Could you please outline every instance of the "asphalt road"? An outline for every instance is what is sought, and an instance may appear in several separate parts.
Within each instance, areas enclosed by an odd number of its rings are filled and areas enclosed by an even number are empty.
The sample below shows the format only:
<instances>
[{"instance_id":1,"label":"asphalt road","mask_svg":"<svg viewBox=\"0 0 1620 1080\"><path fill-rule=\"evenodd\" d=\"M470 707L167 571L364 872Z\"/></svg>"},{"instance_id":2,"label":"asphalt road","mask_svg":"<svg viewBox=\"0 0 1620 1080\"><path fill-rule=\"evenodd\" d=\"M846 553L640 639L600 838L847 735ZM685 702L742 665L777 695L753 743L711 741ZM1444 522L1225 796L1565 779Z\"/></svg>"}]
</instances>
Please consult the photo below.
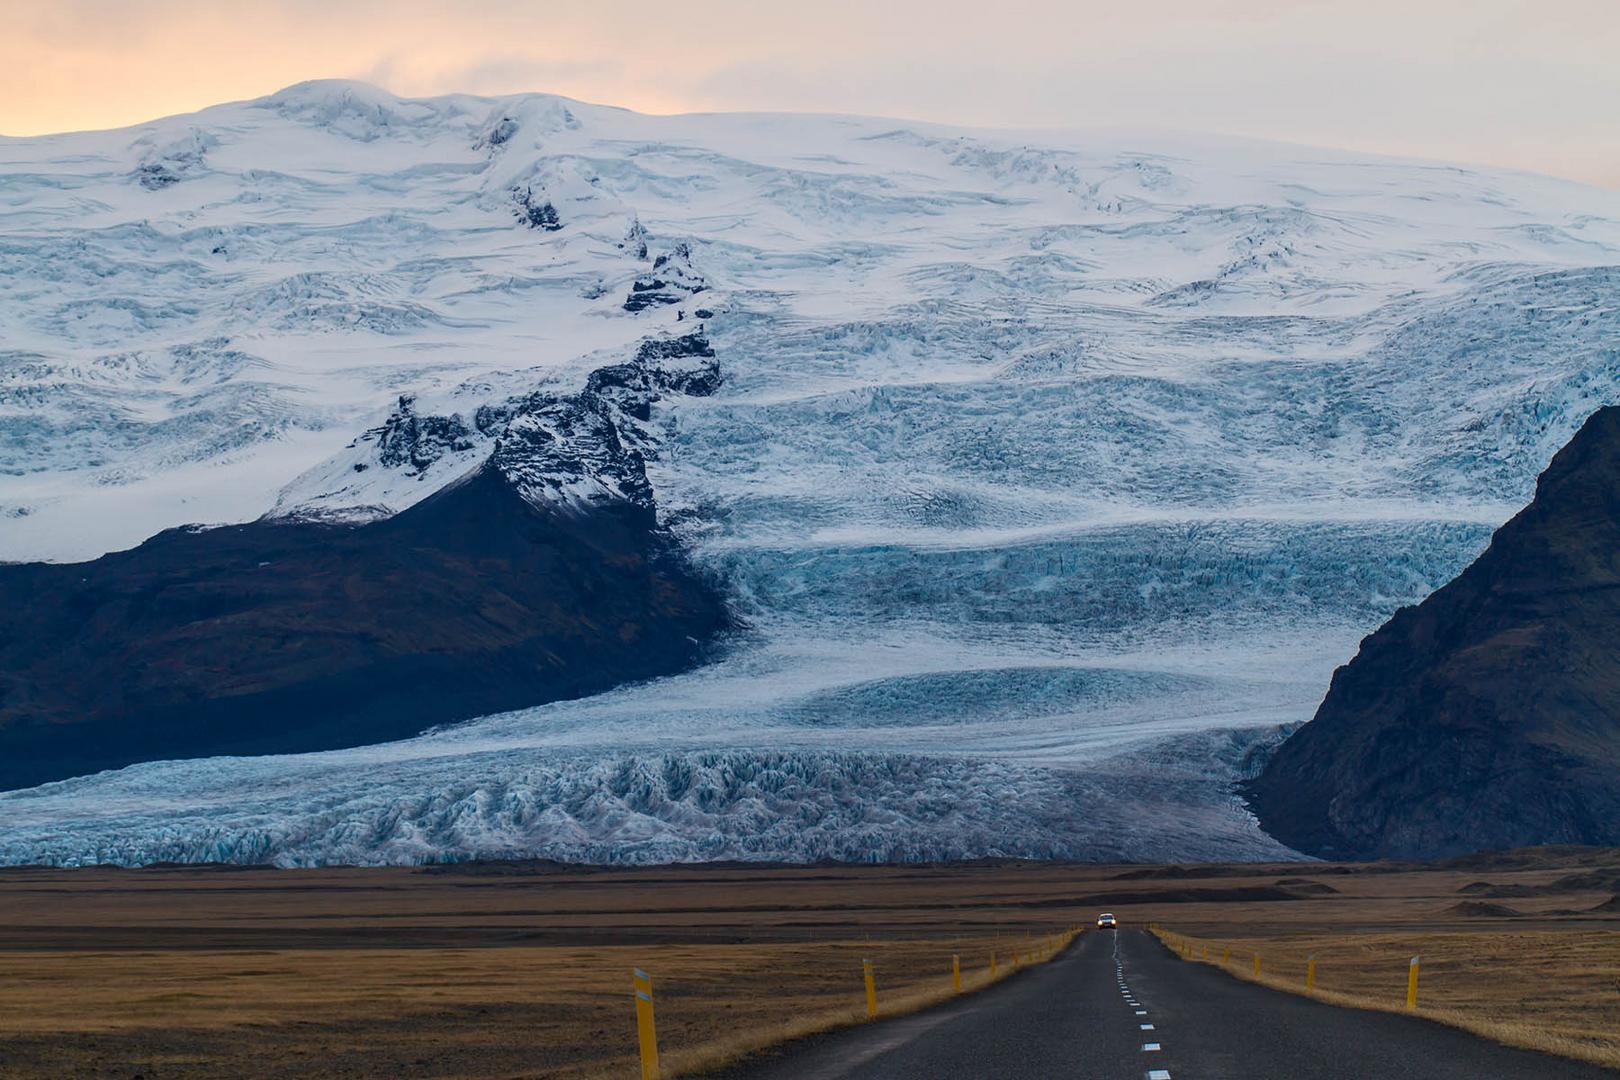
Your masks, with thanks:
<instances>
[{"instance_id":1,"label":"asphalt road","mask_svg":"<svg viewBox=\"0 0 1620 1080\"><path fill-rule=\"evenodd\" d=\"M1347 1080L1526 1078L1530 1080L1614 1080L1616 1072L1500 1045L1416 1017L1341 1008L1241 981L1206 965L1181 962L1145 931L1088 932L1059 959L1025 970L992 989L923 1013L802 1040L725 1075L738 1080L889 1080L1096 1078L1100 1080Z\"/></svg>"}]
</instances>

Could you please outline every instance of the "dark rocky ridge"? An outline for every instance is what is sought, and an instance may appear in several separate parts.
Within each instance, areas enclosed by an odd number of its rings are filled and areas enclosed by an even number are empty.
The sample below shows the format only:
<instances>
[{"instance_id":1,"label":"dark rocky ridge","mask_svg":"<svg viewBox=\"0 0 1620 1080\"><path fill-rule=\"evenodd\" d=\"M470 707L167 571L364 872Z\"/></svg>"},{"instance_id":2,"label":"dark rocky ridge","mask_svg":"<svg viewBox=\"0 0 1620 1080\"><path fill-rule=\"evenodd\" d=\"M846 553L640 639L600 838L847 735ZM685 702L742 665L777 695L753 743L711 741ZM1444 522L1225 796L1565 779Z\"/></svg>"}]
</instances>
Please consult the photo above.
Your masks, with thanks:
<instances>
[{"instance_id":1,"label":"dark rocky ridge","mask_svg":"<svg viewBox=\"0 0 1620 1080\"><path fill-rule=\"evenodd\" d=\"M657 256L650 271L640 275L631 283L631 289L622 306L626 311L637 312L656 306L682 303L708 288L707 281L693 266L690 246L680 242L668 252ZM644 238L639 248L645 253Z\"/></svg>"},{"instance_id":2,"label":"dark rocky ridge","mask_svg":"<svg viewBox=\"0 0 1620 1080\"><path fill-rule=\"evenodd\" d=\"M1302 851L1327 857L1433 858L1480 850L1554 843L1620 845L1620 407L1597 411L1541 475L1532 504L1496 532L1487 551L1460 575L1416 607L1403 608L1364 642L1355 658L1337 671L1315 719L1285 741L1246 793L1267 832Z\"/></svg>"},{"instance_id":3,"label":"dark rocky ridge","mask_svg":"<svg viewBox=\"0 0 1620 1080\"><path fill-rule=\"evenodd\" d=\"M702 329L684 336L643 341L632 360L592 371L582 392L566 395L538 392L477 410L474 422L481 432L500 431L491 459L526 498L541 504L622 500L645 509L648 528L653 526L653 493L645 471L647 457L655 453L660 432L650 425L652 404L668 395L709 396L720 386L720 373L716 357Z\"/></svg>"},{"instance_id":4,"label":"dark rocky ridge","mask_svg":"<svg viewBox=\"0 0 1620 1080\"><path fill-rule=\"evenodd\" d=\"M559 231L562 227L560 217L553 203L542 195L537 197L531 186L513 192L517 218L531 229L541 229L547 231Z\"/></svg>"},{"instance_id":5,"label":"dark rocky ridge","mask_svg":"<svg viewBox=\"0 0 1620 1080\"><path fill-rule=\"evenodd\" d=\"M381 427L366 435L376 437L379 463L386 467L413 466L418 469L425 468L448 452L472 449L471 432L459 416L419 416L416 411L416 395L404 394L399 397L395 410Z\"/></svg>"},{"instance_id":6,"label":"dark rocky ridge","mask_svg":"<svg viewBox=\"0 0 1620 1080\"><path fill-rule=\"evenodd\" d=\"M677 544L660 528L643 466L654 435L646 426L652 401L669 393L710 393L718 383L718 368L705 338L695 335L644 344L632 362L596 371L585 390L571 395L538 394L508 402L479 423L500 431L490 456L462 479L392 517L362 524L293 516L222 528L169 530L132 549L85 563L0 565L0 789L17 788L151 759L331 749L407 737L429 726L603 690L622 682L676 672L696 663L731 621L720 594L687 565ZM379 433L377 456L405 469L470 433L466 425L418 415L404 402L398 422Z\"/></svg>"},{"instance_id":7,"label":"dark rocky ridge","mask_svg":"<svg viewBox=\"0 0 1620 1080\"><path fill-rule=\"evenodd\" d=\"M593 370L581 391L569 393L541 390L479 405L470 416L420 413L415 395L403 394L384 423L361 434L349 447L362 453L350 466L356 474L373 475L373 469L417 478L447 457L463 470L484 459L492 460L525 497L538 504L624 500L653 511L653 493L646 475L646 460L657 453L663 430L652 422L652 404L670 396L709 396L721 385L719 364L702 327L688 334L643 340L631 360ZM280 513L300 517L354 517L354 490L334 481L335 487L301 491L301 500Z\"/></svg>"},{"instance_id":8,"label":"dark rocky ridge","mask_svg":"<svg viewBox=\"0 0 1620 1080\"><path fill-rule=\"evenodd\" d=\"M647 234L638 217L632 219L623 239L617 245L620 249L625 251L633 258L639 261L647 259L648 255L648 243Z\"/></svg>"}]
</instances>

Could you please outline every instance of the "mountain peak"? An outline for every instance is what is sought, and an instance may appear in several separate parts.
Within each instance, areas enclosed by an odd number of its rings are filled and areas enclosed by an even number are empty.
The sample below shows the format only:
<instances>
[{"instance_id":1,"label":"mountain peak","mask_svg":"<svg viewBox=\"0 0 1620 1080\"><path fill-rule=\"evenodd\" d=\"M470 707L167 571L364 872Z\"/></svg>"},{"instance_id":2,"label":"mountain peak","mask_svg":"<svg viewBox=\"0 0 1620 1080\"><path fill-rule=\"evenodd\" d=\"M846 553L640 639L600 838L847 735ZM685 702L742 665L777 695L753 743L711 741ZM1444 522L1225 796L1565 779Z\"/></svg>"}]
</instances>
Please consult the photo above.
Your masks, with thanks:
<instances>
[{"instance_id":1,"label":"mountain peak","mask_svg":"<svg viewBox=\"0 0 1620 1080\"><path fill-rule=\"evenodd\" d=\"M369 141L394 129L409 129L425 121L433 121L459 112L448 99L405 99L374 85L356 81L334 79L307 81L293 85L251 104L308 125L326 128L359 141Z\"/></svg>"},{"instance_id":2,"label":"mountain peak","mask_svg":"<svg viewBox=\"0 0 1620 1080\"><path fill-rule=\"evenodd\" d=\"M397 103L404 99L377 85L359 80L338 78L323 78L300 81L257 100L262 103L280 105L295 103L323 102L341 99L378 103L390 102Z\"/></svg>"}]
</instances>

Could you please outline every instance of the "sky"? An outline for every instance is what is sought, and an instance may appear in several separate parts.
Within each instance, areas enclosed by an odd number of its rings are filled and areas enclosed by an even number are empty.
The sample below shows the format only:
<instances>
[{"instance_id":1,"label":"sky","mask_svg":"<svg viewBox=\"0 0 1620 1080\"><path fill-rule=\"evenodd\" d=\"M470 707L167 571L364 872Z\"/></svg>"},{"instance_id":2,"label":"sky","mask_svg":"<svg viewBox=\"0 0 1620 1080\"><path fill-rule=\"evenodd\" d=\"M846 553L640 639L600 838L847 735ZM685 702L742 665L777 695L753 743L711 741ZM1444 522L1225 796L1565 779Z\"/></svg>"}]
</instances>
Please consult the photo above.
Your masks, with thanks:
<instances>
[{"instance_id":1,"label":"sky","mask_svg":"<svg viewBox=\"0 0 1620 1080\"><path fill-rule=\"evenodd\" d=\"M0 134L17 135L118 126L267 93L309 78L361 78L403 95L544 91L651 112L766 110L860 113L978 126L1112 128L1223 133L1366 151L1523 168L1620 188L1620 0L848 0L656 3L379 0L0 0Z\"/></svg>"}]
</instances>

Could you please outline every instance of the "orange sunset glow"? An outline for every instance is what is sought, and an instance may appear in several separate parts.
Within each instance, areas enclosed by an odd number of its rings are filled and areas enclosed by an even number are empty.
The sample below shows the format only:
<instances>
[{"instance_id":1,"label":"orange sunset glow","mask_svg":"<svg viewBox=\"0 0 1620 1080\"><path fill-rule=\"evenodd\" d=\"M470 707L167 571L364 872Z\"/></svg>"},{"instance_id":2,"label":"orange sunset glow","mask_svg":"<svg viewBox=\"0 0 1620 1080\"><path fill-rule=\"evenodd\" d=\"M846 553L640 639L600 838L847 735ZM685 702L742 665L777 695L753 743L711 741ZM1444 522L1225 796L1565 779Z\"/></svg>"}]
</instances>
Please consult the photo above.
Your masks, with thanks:
<instances>
[{"instance_id":1,"label":"orange sunset glow","mask_svg":"<svg viewBox=\"0 0 1620 1080\"><path fill-rule=\"evenodd\" d=\"M0 134L19 135L120 126L266 93L309 78L338 77L370 81L399 94L550 92L650 112L769 110L862 113L991 126L1201 130L1377 152L1505 165L1612 185L1620 184L1620 130L1612 121L1620 91L1620 23L1611 0L1435 0L1417 5L1381 0L1355 5L1298 0L1208 0L1135 7L1091 0L1014 0L994 7L954 0L876 5L838 0L812 5L716 1L669 17L575 0L527 4L274 0L227 4L172 0L117 3L11 0L0 39Z\"/></svg>"}]
</instances>

